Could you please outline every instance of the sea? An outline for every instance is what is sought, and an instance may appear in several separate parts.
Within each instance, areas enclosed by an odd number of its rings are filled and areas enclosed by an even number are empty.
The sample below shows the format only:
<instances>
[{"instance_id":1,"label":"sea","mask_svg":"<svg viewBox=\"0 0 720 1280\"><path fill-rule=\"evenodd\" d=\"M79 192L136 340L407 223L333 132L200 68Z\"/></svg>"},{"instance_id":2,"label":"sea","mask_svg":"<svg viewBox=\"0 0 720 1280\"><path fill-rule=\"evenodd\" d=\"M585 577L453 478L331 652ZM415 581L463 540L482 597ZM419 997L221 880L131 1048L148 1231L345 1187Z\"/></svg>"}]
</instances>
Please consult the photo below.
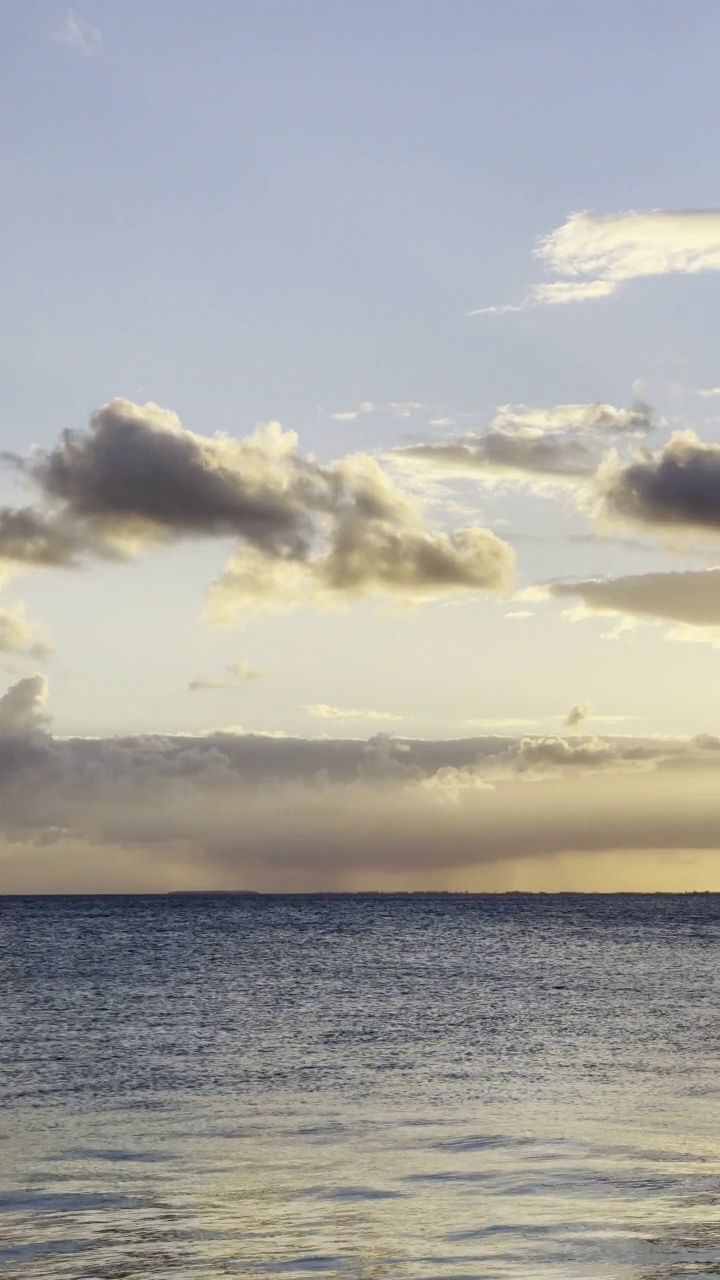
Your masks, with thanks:
<instances>
[{"instance_id":1,"label":"sea","mask_svg":"<svg viewBox=\"0 0 720 1280\"><path fill-rule=\"evenodd\" d=\"M368 895L0 898L0 1275L3 1280L217 1280L224 1277L503 1280L509 1278L654 1280L720 1276L720 895Z\"/></svg>"}]
</instances>

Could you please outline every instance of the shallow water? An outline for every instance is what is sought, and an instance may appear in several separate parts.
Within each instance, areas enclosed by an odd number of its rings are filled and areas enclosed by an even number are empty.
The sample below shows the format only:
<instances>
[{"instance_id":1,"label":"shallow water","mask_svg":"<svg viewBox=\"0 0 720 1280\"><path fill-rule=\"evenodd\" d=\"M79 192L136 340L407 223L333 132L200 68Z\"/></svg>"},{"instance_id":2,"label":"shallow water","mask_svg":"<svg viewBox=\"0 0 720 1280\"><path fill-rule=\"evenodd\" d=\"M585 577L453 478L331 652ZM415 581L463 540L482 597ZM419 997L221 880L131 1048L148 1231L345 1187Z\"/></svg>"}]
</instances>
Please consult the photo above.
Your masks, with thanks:
<instances>
[{"instance_id":1,"label":"shallow water","mask_svg":"<svg viewBox=\"0 0 720 1280\"><path fill-rule=\"evenodd\" d=\"M720 1084L718 1016L719 897L468 897L417 897L0 899L0 1272L5 1280L213 1279L217 1277L437 1277L659 1278L720 1276Z\"/></svg>"}]
</instances>

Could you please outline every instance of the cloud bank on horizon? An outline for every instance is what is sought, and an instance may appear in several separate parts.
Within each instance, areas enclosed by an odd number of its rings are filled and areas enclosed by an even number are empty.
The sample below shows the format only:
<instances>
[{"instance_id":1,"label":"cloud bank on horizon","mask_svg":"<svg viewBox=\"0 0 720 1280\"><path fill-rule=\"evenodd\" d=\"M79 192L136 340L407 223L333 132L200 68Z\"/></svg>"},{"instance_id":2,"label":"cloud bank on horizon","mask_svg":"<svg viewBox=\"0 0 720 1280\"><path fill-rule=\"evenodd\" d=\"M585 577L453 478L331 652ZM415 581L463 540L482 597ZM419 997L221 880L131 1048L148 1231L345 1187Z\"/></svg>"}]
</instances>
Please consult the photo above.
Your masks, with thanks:
<instances>
[{"instance_id":1,"label":"cloud bank on horizon","mask_svg":"<svg viewBox=\"0 0 720 1280\"><path fill-rule=\"evenodd\" d=\"M538 241L534 252L539 261L560 279L536 284L520 303L483 306L470 311L471 315L512 313L540 306L564 305L610 297L626 283L636 279L674 274L692 274L720 271L720 209L694 210L636 211L600 216L589 211L571 214L563 225Z\"/></svg>"},{"instance_id":2,"label":"cloud bank on horizon","mask_svg":"<svg viewBox=\"0 0 720 1280\"><path fill-rule=\"evenodd\" d=\"M572 736L489 736L446 741L395 739L384 734L368 739L307 739L221 731L200 735L143 735L109 739L53 738L48 729L46 678L35 674L18 681L0 697L0 866L4 891L160 891L170 888L249 888L277 890L437 887L510 888L687 887L694 874L705 886L720 819L720 739L706 734L690 739L603 738L579 734L588 704L570 709Z\"/></svg>"}]
</instances>

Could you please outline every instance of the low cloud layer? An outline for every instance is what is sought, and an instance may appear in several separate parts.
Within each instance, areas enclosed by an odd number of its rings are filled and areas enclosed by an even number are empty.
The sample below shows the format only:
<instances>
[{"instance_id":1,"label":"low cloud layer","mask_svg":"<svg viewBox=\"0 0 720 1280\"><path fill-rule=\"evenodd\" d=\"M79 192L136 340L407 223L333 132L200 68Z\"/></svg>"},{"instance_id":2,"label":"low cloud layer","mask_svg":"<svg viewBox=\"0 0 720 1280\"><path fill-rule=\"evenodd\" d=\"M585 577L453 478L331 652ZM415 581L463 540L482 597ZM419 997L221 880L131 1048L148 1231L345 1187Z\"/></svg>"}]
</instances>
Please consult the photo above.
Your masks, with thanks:
<instances>
[{"instance_id":1,"label":"low cloud layer","mask_svg":"<svg viewBox=\"0 0 720 1280\"><path fill-rule=\"evenodd\" d=\"M240 608L287 608L302 604L331 604L378 593L416 602L463 590L504 590L512 580L513 550L489 530L474 526L448 532L430 527L420 503L402 491L375 459L358 453L325 465L298 453L296 436L273 423L240 440L223 435L201 436L185 429L175 414L152 404L141 406L117 399L95 412L86 430L66 431L54 450L34 449L28 457L4 456L40 493L45 507L0 510L0 558L18 565L72 565L84 556L109 555L129 557L184 538L237 538L238 549L212 589L212 615L227 618Z\"/></svg>"},{"instance_id":2,"label":"low cloud layer","mask_svg":"<svg viewBox=\"0 0 720 1280\"><path fill-rule=\"evenodd\" d=\"M548 587L549 594L556 598L578 598L584 607L591 612L682 623L701 628L720 626L720 569L649 573L582 580L574 582L557 582Z\"/></svg>"},{"instance_id":3,"label":"low cloud layer","mask_svg":"<svg viewBox=\"0 0 720 1280\"><path fill-rule=\"evenodd\" d=\"M609 297L625 282L640 278L682 273L691 274L720 270L720 210L655 210L606 215L583 212L572 214L564 224L540 240L534 254L554 275L565 278L536 285L520 303L481 307L470 314L487 314L520 311L536 306L561 305Z\"/></svg>"},{"instance_id":4,"label":"low cloud layer","mask_svg":"<svg viewBox=\"0 0 720 1280\"><path fill-rule=\"evenodd\" d=\"M0 698L0 888L9 891L244 887L276 890L387 887L587 887L612 857L613 881L601 887L657 887L674 874L688 878L688 851L704 851L703 876L720 847L720 752L715 735L675 741L584 737L489 737L442 741L397 740L382 734L368 740L282 738L219 732L192 737L152 735L110 739L53 739L45 726L46 682L38 675L17 683Z\"/></svg>"}]
</instances>

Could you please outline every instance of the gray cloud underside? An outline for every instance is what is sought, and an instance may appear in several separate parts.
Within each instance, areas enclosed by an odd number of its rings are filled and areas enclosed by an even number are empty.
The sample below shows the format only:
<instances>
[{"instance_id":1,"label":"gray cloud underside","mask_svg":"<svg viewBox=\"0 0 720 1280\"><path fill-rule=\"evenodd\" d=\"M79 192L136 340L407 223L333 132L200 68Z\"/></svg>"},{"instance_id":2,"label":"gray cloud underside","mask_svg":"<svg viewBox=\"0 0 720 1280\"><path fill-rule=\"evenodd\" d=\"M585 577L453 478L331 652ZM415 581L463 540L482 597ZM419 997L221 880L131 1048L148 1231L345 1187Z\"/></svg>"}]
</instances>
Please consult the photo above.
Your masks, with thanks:
<instances>
[{"instance_id":1,"label":"gray cloud underside","mask_svg":"<svg viewBox=\"0 0 720 1280\"><path fill-rule=\"evenodd\" d=\"M401 447L393 450L392 457L397 462L430 468L439 475L450 477L473 474L477 476L523 478L539 477L558 479L574 479L592 474L595 462L593 451L579 440L559 440L553 437L516 435L502 431L491 431L481 436L467 436L436 442Z\"/></svg>"},{"instance_id":2,"label":"gray cloud underside","mask_svg":"<svg viewBox=\"0 0 720 1280\"><path fill-rule=\"evenodd\" d=\"M236 537L239 548L213 587L213 611L226 616L239 607L285 607L302 603L326 603L379 592L420 600L460 589L506 589L512 577L513 550L488 530L474 526L447 533L428 526L421 505L400 490L378 463L367 455L352 455L324 466L298 453L296 437L273 423L240 440L222 435L204 437L184 429L175 415L152 404L141 407L119 399L96 411L87 430L65 432L54 450L35 450L26 458L4 456L37 487L47 509L0 512L0 558L19 563L70 565L84 555L133 556L156 545L190 537Z\"/></svg>"},{"instance_id":3,"label":"gray cloud underside","mask_svg":"<svg viewBox=\"0 0 720 1280\"><path fill-rule=\"evenodd\" d=\"M720 445L703 443L691 430L674 434L663 448L654 452L645 450L629 464L624 464L613 454L598 474L598 487L604 511L607 515L645 527L674 530L720 531Z\"/></svg>"},{"instance_id":4,"label":"gray cloud underside","mask_svg":"<svg viewBox=\"0 0 720 1280\"><path fill-rule=\"evenodd\" d=\"M530 483L538 481L570 482L590 476L595 472L600 458L598 447L603 435L625 436L645 434L654 428L652 407L639 401L630 409L620 409L608 404L562 404L546 409L522 405L500 406L488 431L406 446L393 450L391 457L396 464L425 468L448 478L470 475L492 482L503 478Z\"/></svg>"},{"instance_id":5,"label":"gray cloud underside","mask_svg":"<svg viewBox=\"0 0 720 1280\"><path fill-rule=\"evenodd\" d=\"M29 507L21 508L5 507L0 509L0 562L26 566L73 567L79 564L83 555L89 551L89 541L87 531L80 531L66 521Z\"/></svg>"},{"instance_id":6,"label":"gray cloud underside","mask_svg":"<svg viewBox=\"0 0 720 1280\"><path fill-rule=\"evenodd\" d=\"M652 573L593 579L568 583L560 582L549 585L548 591L556 598L579 598L586 607L597 612L615 613L638 617L679 622L699 627L720 625L720 569Z\"/></svg>"},{"instance_id":7,"label":"gray cloud underside","mask_svg":"<svg viewBox=\"0 0 720 1280\"><path fill-rule=\"evenodd\" d=\"M202 884L268 888L353 886L369 877L442 875L549 858L564 852L583 855L605 850L717 849L720 842L720 741L709 736L690 741L588 738L479 738L431 742L375 737L368 741L280 738L219 732L197 737L152 735L104 740L54 739L43 728L45 685L40 676L16 684L0 701L0 875L5 883L33 885L36 868L42 868L41 887L81 888L117 884L118 867L132 867L125 888Z\"/></svg>"}]
</instances>

